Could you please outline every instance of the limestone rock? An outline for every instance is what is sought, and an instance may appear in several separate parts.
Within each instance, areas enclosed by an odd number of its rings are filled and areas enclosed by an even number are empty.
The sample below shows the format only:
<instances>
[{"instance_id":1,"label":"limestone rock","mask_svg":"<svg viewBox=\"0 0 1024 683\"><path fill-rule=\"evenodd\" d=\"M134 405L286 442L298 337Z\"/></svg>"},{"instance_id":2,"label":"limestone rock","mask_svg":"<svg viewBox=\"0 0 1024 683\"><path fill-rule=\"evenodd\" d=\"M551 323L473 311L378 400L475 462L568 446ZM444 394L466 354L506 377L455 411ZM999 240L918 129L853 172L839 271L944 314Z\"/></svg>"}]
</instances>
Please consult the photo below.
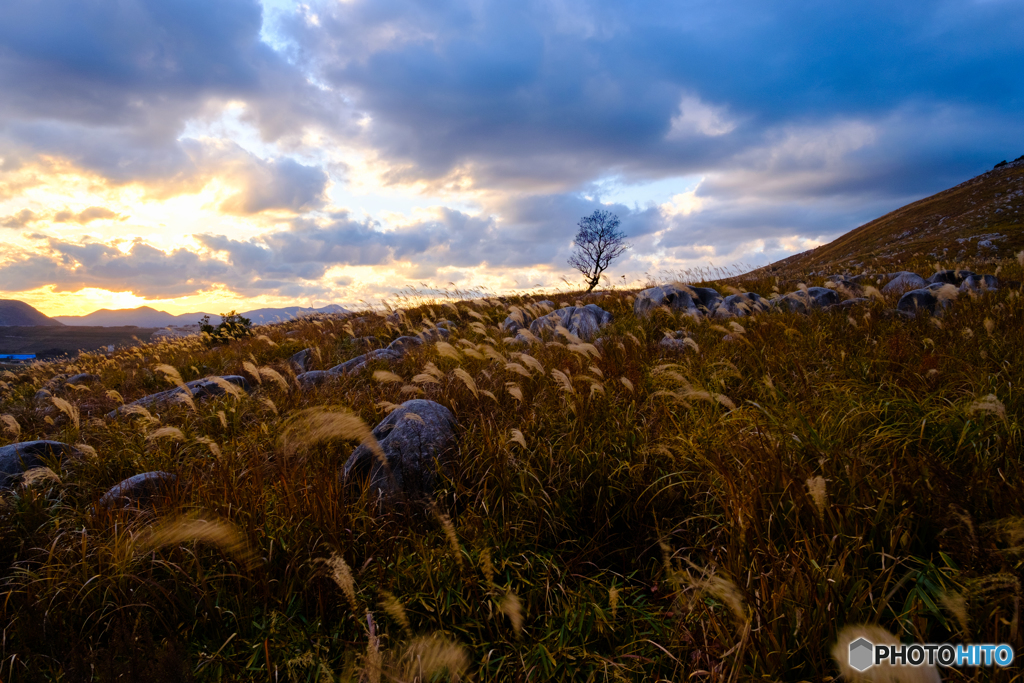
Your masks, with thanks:
<instances>
[{"instance_id":1,"label":"limestone rock","mask_svg":"<svg viewBox=\"0 0 1024 683\"><path fill-rule=\"evenodd\" d=\"M940 300L936 293L935 289L929 288L922 288L909 291L902 295L897 305L897 310L912 317L920 313L935 314L937 308L944 308L949 306L949 300Z\"/></svg>"},{"instance_id":2,"label":"limestone rock","mask_svg":"<svg viewBox=\"0 0 1024 683\"><path fill-rule=\"evenodd\" d=\"M503 331L510 333L516 333L520 329L524 328L528 329L533 321L539 316L545 315L551 312L556 305L552 302L547 300L543 300L535 303L521 306L513 306L509 316L503 321L502 326Z\"/></svg>"},{"instance_id":3,"label":"limestone rock","mask_svg":"<svg viewBox=\"0 0 1024 683\"><path fill-rule=\"evenodd\" d=\"M907 271L903 271L895 274L881 290L883 294L893 294L911 290L926 288L929 283L915 273Z\"/></svg>"},{"instance_id":4,"label":"limestone rock","mask_svg":"<svg viewBox=\"0 0 1024 683\"><path fill-rule=\"evenodd\" d=\"M322 371L315 370L297 374L296 379L303 389L310 389L323 383L331 377L327 371Z\"/></svg>"},{"instance_id":5,"label":"limestone rock","mask_svg":"<svg viewBox=\"0 0 1024 683\"><path fill-rule=\"evenodd\" d=\"M813 309L835 305L840 302L839 294L834 290L823 287L809 287L806 291L799 290L776 297L769 302L772 307L781 307L793 312L807 314Z\"/></svg>"},{"instance_id":6,"label":"limestone rock","mask_svg":"<svg viewBox=\"0 0 1024 683\"><path fill-rule=\"evenodd\" d=\"M930 284L952 284L958 286L963 282L965 278L972 277L976 274L967 270L951 270L947 269L938 271L925 280Z\"/></svg>"},{"instance_id":7,"label":"limestone rock","mask_svg":"<svg viewBox=\"0 0 1024 683\"><path fill-rule=\"evenodd\" d=\"M368 446L360 445L347 460L343 469L343 477L348 480L354 477L368 477L372 490L387 498L400 492L414 498L431 495L435 486L437 469L446 462L456 446L455 418L447 408L435 402L422 399L414 399L404 403L393 411L372 430L386 458L386 468Z\"/></svg>"},{"instance_id":8,"label":"limestone rock","mask_svg":"<svg viewBox=\"0 0 1024 683\"><path fill-rule=\"evenodd\" d=\"M601 328L608 324L612 318L611 314L595 304L588 304L582 307L568 306L552 312L533 321L529 327L530 332L539 337L545 330L554 332L557 326L565 327L568 331L586 341L593 339Z\"/></svg>"},{"instance_id":9,"label":"limestone rock","mask_svg":"<svg viewBox=\"0 0 1024 683\"><path fill-rule=\"evenodd\" d=\"M634 304L634 312L638 317L647 315L660 306L666 306L671 309L681 311L694 317L699 317L701 313L698 307L699 298L691 287L671 284L651 288L641 291L636 297Z\"/></svg>"},{"instance_id":10,"label":"limestone rock","mask_svg":"<svg viewBox=\"0 0 1024 683\"><path fill-rule=\"evenodd\" d=\"M999 281L997 277L992 275L972 275L964 279L959 288L961 292L972 291L976 292L987 291L994 291L999 289Z\"/></svg>"},{"instance_id":11,"label":"limestone rock","mask_svg":"<svg viewBox=\"0 0 1024 683\"><path fill-rule=\"evenodd\" d=\"M840 302L840 295L835 290L823 287L809 287L807 291L814 302L814 307L826 307Z\"/></svg>"},{"instance_id":12,"label":"limestone rock","mask_svg":"<svg viewBox=\"0 0 1024 683\"><path fill-rule=\"evenodd\" d=\"M36 440L11 444L0 448L0 490L11 488L22 473L28 470L46 466L48 462L55 458L62 462L68 457L79 452L72 446L62 442L47 440Z\"/></svg>"},{"instance_id":13,"label":"limestone rock","mask_svg":"<svg viewBox=\"0 0 1024 683\"><path fill-rule=\"evenodd\" d=\"M678 330L670 334L666 332L666 336L659 341L659 347L666 350L680 352L684 351L688 349L693 350L693 347L685 342L691 336L686 330Z\"/></svg>"},{"instance_id":14,"label":"limestone rock","mask_svg":"<svg viewBox=\"0 0 1024 683\"><path fill-rule=\"evenodd\" d=\"M849 309L861 304L867 303L871 300L861 297L857 297L841 301L828 307L831 309Z\"/></svg>"},{"instance_id":15,"label":"limestone rock","mask_svg":"<svg viewBox=\"0 0 1024 683\"><path fill-rule=\"evenodd\" d=\"M160 471L154 471L135 475L118 483L107 491L100 499L97 504L97 508L102 509L149 506L157 503L162 499L170 498L177 486L178 479L176 475Z\"/></svg>"},{"instance_id":16,"label":"limestone rock","mask_svg":"<svg viewBox=\"0 0 1024 683\"><path fill-rule=\"evenodd\" d=\"M149 409L150 406L164 404L172 401L185 394L181 387L174 388L143 397L125 406L121 406L107 414L107 417L113 418L125 412L126 407L134 405ZM199 400L224 394L225 390L209 378L205 378L185 383L194 400ZM246 393L251 391L249 383L243 376L229 375L218 378L243 389Z\"/></svg>"},{"instance_id":17,"label":"limestone rock","mask_svg":"<svg viewBox=\"0 0 1024 683\"><path fill-rule=\"evenodd\" d=\"M836 287L835 291L844 296L857 298L861 296L863 292L861 285L851 280L845 279L840 279L835 281Z\"/></svg>"},{"instance_id":18,"label":"limestone rock","mask_svg":"<svg viewBox=\"0 0 1024 683\"><path fill-rule=\"evenodd\" d=\"M303 373L309 371L312 361L312 348L306 348L290 356L288 363L299 373Z\"/></svg>"},{"instance_id":19,"label":"limestone rock","mask_svg":"<svg viewBox=\"0 0 1024 683\"><path fill-rule=\"evenodd\" d=\"M377 349L356 357L333 367L326 371L328 375L334 376L345 375L353 375L363 370L373 360L381 360L396 361L402 358L403 352L386 348L384 349Z\"/></svg>"},{"instance_id":20,"label":"limestone rock","mask_svg":"<svg viewBox=\"0 0 1024 683\"><path fill-rule=\"evenodd\" d=\"M731 295L724 298L720 304L714 309L714 317L719 318L742 317L768 311L770 307L767 300L763 299L760 295L751 292Z\"/></svg>"}]
</instances>

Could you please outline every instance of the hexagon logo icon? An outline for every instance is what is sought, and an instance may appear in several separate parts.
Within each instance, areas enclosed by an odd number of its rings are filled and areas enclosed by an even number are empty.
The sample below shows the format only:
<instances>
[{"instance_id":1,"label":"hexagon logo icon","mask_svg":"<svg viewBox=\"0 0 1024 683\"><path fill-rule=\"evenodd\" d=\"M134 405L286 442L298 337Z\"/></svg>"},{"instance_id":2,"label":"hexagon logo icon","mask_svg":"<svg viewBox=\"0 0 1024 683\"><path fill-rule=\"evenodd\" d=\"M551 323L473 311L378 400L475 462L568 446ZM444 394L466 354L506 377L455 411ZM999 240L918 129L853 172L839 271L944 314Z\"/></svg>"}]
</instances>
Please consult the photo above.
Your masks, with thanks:
<instances>
[{"instance_id":1,"label":"hexagon logo icon","mask_svg":"<svg viewBox=\"0 0 1024 683\"><path fill-rule=\"evenodd\" d=\"M873 655L874 647L871 642L862 637L850 642L849 649L849 663L851 667L859 672L864 672L873 665Z\"/></svg>"}]
</instances>

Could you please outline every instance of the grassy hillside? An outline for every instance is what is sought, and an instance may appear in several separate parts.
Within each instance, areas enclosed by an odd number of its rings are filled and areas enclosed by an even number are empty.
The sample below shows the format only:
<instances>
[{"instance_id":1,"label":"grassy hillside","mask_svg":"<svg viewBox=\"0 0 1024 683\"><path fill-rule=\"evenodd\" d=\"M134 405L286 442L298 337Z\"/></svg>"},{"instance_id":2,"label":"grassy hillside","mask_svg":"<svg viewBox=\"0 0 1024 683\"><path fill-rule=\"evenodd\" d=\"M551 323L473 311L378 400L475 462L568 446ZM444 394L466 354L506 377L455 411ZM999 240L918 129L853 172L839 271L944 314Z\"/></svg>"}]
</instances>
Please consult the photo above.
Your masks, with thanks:
<instances>
[{"instance_id":1,"label":"grassy hillside","mask_svg":"<svg viewBox=\"0 0 1024 683\"><path fill-rule=\"evenodd\" d=\"M0 299L0 327L11 326L52 326L61 327L62 323L46 316L30 305L20 301L14 300Z\"/></svg>"},{"instance_id":2,"label":"grassy hillside","mask_svg":"<svg viewBox=\"0 0 1024 683\"><path fill-rule=\"evenodd\" d=\"M876 624L903 638L920 641L1009 642L1021 653L1020 602L1024 525L1022 411L1024 303L1016 289L961 296L941 319L892 316L892 300L840 312L774 313L727 322L695 321L661 309L648 319L633 316L631 292L610 293L594 301L616 316L596 347L573 346L558 338L524 349L508 344L498 326L519 300L438 301L407 310L398 324L378 315L301 321L260 329L262 336L211 349L196 337L123 350L110 359L84 354L71 365L40 365L0 376L3 443L47 437L85 446L83 457L4 496L0 509L0 679L9 680L409 681L420 667L462 672L469 680L828 680L840 673L829 651L844 625ZM337 474L356 441L281 440L302 410L316 409L351 432L347 409L372 428L394 403L425 397L449 407L458 420L459 450L431 509L415 506L383 514L360 484L342 485ZM285 359L303 347L316 347L321 370L364 352L353 340L372 334L382 343L445 318L457 324L448 346L424 345L392 365L377 360L370 371L301 392ZM103 416L119 404L171 386L163 365L176 367L185 382L211 374L247 373L255 391L113 419ZM100 494L125 477L153 469L176 473L183 483L178 498L155 516L93 511ZM97 373L102 382L65 390L58 401L36 403L34 393L55 373ZM665 330L689 329L695 343L679 353L658 346ZM1016 258L997 262L1001 279L1024 280ZM767 297L779 280L764 274L744 286ZM424 378L433 363L441 379Z\"/></svg>"},{"instance_id":3,"label":"grassy hillside","mask_svg":"<svg viewBox=\"0 0 1024 683\"><path fill-rule=\"evenodd\" d=\"M1024 248L1024 158L971 179L955 187L908 205L868 223L821 247L787 258L766 268L765 272L787 278L800 278L811 272L841 273L845 271L882 270L898 266L911 271L932 272L937 261L947 268L958 268L969 262L977 266L996 263L1000 258L1008 258ZM987 240L991 242L993 248L977 246Z\"/></svg>"}]
</instances>

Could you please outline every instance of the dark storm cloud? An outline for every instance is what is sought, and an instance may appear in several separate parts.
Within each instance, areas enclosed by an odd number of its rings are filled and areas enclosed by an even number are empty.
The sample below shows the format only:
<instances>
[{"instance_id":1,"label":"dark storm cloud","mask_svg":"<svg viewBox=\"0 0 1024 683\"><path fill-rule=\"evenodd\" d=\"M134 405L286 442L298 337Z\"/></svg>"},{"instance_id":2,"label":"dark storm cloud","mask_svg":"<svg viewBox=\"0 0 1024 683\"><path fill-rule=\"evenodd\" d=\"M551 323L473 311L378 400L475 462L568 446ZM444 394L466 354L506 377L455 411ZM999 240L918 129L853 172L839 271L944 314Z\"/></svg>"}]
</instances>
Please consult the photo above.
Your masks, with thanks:
<instances>
[{"instance_id":1,"label":"dark storm cloud","mask_svg":"<svg viewBox=\"0 0 1024 683\"><path fill-rule=\"evenodd\" d=\"M231 100L245 102L244 118L256 126L268 141L300 133L303 126L316 121L339 127L340 101L310 84L304 76L261 39L262 9L257 0L139 0L80 2L39 0L0 4L0 128L0 154L55 154L116 182L163 182L179 190L196 189L190 178L196 172L189 151L177 140L187 119L217 114L219 105ZM285 168L279 176L286 185L295 181L295 168ZM239 208L250 212L259 204L244 198ZM294 195L283 202L294 204Z\"/></svg>"},{"instance_id":2,"label":"dark storm cloud","mask_svg":"<svg viewBox=\"0 0 1024 683\"><path fill-rule=\"evenodd\" d=\"M640 6L611 3L475 3L471 8L445 3L429 5L397 0L381 3L324 3L280 19L279 27L295 42L295 58L335 87L354 93L356 104L373 117L370 135L376 147L401 165L396 178L437 178L468 167L483 186L556 182L566 188L610 171L648 178L731 169L748 149L765 144L765 136L788 126L806 127L844 119L883 125L894 111L917 107L919 118L951 117L953 127L964 131L986 119L1005 117L1002 136L984 135L964 160L955 140L947 139L936 156L962 174L965 165L978 172L1010 144L1024 145L1024 130L1016 114L1024 100L1024 79L1020 79L1024 7L1013 2L825 3L693 2ZM899 141L912 146L926 133L914 125L901 128ZM890 149L885 156L894 164L899 155Z\"/></svg>"}]
</instances>

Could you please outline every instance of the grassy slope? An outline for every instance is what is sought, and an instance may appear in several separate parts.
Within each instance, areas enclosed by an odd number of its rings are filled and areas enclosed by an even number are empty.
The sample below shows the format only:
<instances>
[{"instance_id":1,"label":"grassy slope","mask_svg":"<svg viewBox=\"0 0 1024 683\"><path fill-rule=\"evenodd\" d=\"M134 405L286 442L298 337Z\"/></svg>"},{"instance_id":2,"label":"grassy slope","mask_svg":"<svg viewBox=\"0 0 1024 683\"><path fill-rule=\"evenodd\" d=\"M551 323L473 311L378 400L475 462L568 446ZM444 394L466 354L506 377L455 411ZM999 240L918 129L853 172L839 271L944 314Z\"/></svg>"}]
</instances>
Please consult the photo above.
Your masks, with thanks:
<instances>
[{"instance_id":1,"label":"grassy slope","mask_svg":"<svg viewBox=\"0 0 1024 683\"><path fill-rule=\"evenodd\" d=\"M845 269L860 270L857 265L876 270L894 265L927 273L937 261L945 267L958 267L968 261L975 263L1010 257L1024 247L1024 162L1016 162L976 177L957 186L908 205L868 223L819 248L790 257L769 266L765 271L784 277L799 277L814 270L840 274ZM996 250L983 250L983 259L978 258L977 241L996 233L1007 238L995 240ZM971 241L957 242L964 238L976 238Z\"/></svg>"},{"instance_id":2,"label":"grassy slope","mask_svg":"<svg viewBox=\"0 0 1024 683\"><path fill-rule=\"evenodd\" d=\"M0 679L22 680L373 680L377 656L383 658L384 680L412 680L401 669L412 657L466 668L474 680L686 680L692 676L818 680L839 673L828 651L845 625L871 623L917 641L1009 642L1020 652L1019 606L1024 512L1020 389L1024 376L1024 307L1018 290L962 296L940 321L889 316L892 300L845 312L775 313L726 325L658 312L646 320L633 317L630 292L611 293L598 302L616 315L599 351L551 339L518 357L497 327L517 301L450 301L410 308L398 326L381 317L294 322L260 330L265 336L210 349L196 338L120 350L112 359L84 354L73 365L37 364L21 374L0 373L1 443L49 437L90 446L96 453L0 501ZM353 411L370 427L386 416L387 405L421 395L449 406L459 420L460 450L437 495L438 507L379 514L358 483L343 487L336 476L354 441L281 442L304 410ZM444 317L458 323L451 347L421 347L387 369L399 377L362 373L306 394L298 391L285 360L300 348L315 346L323 369L363 352L351 339L372 334L383 342ZM157 366L176 366L185 382L208 374L247 373L262 380L251 396L180 405L113 421L102 416L119 403L171 386ZM90 509L106 488L134 473L159 469L177 473L188 486L158 517L97 515ZM65 390L68 405L37 408L31 397L56 371L97 373L103 385ZM690 329L699 349L669 354L657 346L664 330ZM959 264L1011 280L1024 280L1016 258ZM779 280L762 272L742 284L766 296ZM366 614L372 613L379 652L372 644ZM437 382L424 378L433 363L441 371Z\"/></svg>"},{"instance_id":3,"label":"grassy slope","mask_svg":"<svg viewBox=\"0 0 1024 683\"><path fill-rule=\"evenodd\" d=\"M84 356L66 371L96 371L104 386L71 393L79 424L50 408L51 425L31 404L32 393L58 368L39 365L21 378L5 375L3 410L19 423L22 439L50 437L90 445L97 453L62 474L62 481L42 480L8 498L0 510L4 680L194 677L203 680L264 680L269 669L304 681L356 675L368 665L366 611L373 612L389 672L411 645L465 660L478 680L575 679L680 680L697 671L802 680L836 673L827 649L843 625L875 621L904 636L927 641L957 638L1022 645L1017 623L1021 497L1021 400L1024 306L1015 290L962 299L941 324L888 318L880 302L848 319L845 314L776 314L744 322L739 341L722 341L728 329L657 313L651 320L633 318L628 293L614 294L599 302L617 315L600 356L553 342L530 349L541 370L514 356L496 327L508 312L499 302L413 308L401 331L420 329L425 318L458 320L457 359L423 347L390 368L403 382L378 382L369 374L344 379L311 395L265 375L254 396L162 409L155 423L141 417L112 421L99 417L118 403L112 389L128 400L169 385L151 370L159 364L175 365L185 381L210 373L246 372L246 361L288 376L285 358L308 343L320 348L322 368L356 355L352 335L397 336L384 319L295 323L264 330L267 337L212 350L186 339L121 352L113 359ZM451 408L461 424L458 462L438 493L439 510L451 517L452 538L437 514L414 510L377 516L358 486L343 488L335 475L354 444L339 440L287 452L278 437L301 408L350 406L370 426L385 416L384 402L399 402L420 393ZM132 473L169 470L191 483L178 502L160 514L230 522L257 559L248 562L231 549L232 533L205 535L222 544L188 542L196 524L155 551L144 543L151 518L94 516L89 508L106 488ZM691 328L700 350L665 356L656 345L663 329ZM331 577L330 557L340 556L355 577L352 601ZM967 596L966 628L939 604L943 594ZM430 361L444 373L437 384L411 381ZM557 368L573 378L570 392L551 374ZM476 396L455 371L459 367L475 380ZM808 492L824 483L820 507ZM441 650L434 633L459 646ZM152 436L161 425L182 432ZM1003 269L1021 278L1015 260ZM523 364L529 378L505 363Z\"/></svg>"}]
</instances>

